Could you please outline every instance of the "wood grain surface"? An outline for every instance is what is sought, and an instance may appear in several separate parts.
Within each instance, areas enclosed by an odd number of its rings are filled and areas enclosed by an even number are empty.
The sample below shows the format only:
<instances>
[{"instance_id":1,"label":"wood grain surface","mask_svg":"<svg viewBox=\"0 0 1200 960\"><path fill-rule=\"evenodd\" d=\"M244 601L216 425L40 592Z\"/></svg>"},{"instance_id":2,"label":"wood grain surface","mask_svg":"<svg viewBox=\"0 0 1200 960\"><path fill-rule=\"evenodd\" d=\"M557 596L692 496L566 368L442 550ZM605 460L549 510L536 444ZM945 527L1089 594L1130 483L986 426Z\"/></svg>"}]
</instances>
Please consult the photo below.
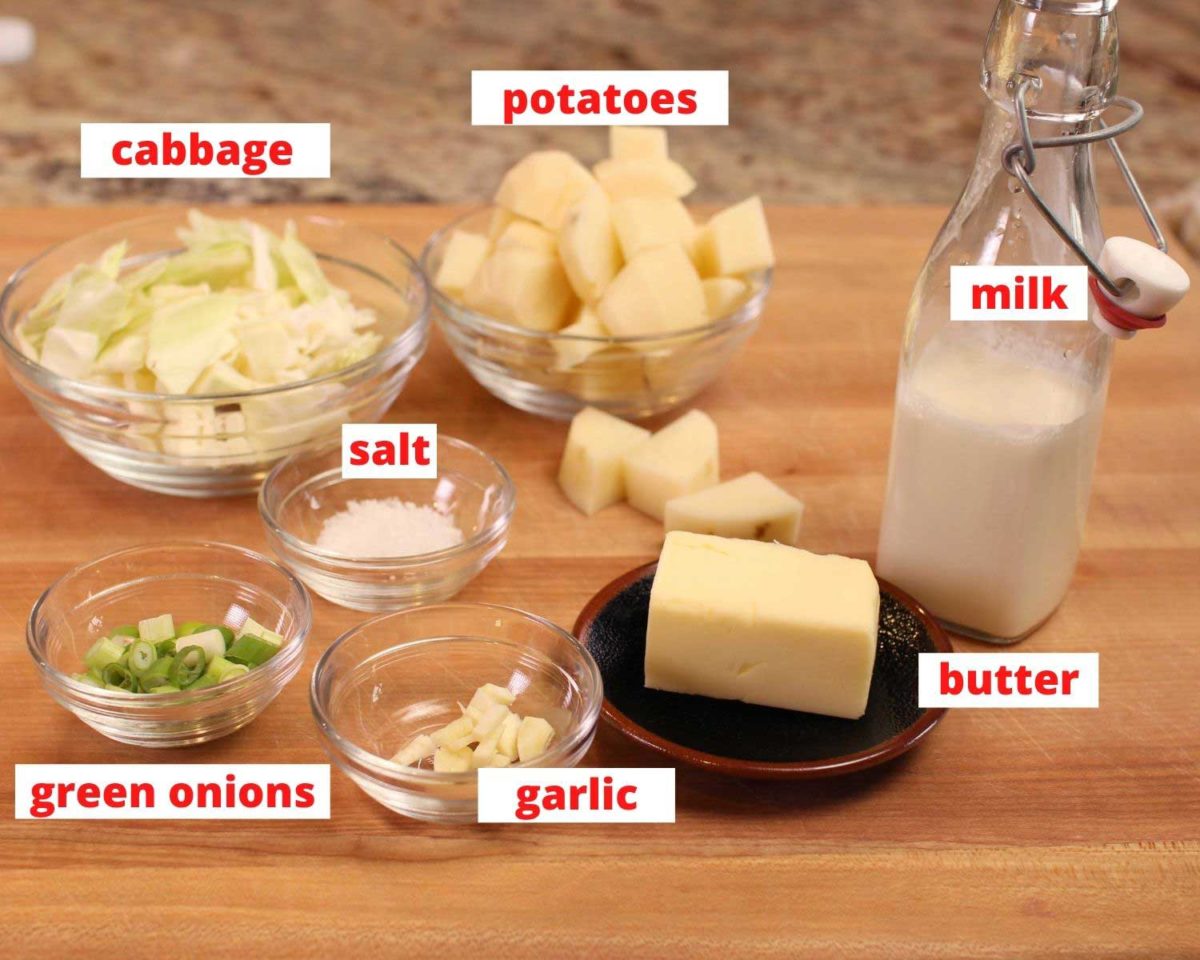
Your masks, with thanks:
<instances>
[{"instance_id":1,"label":"wood grain surface","mask_svg":"<svg viewBox=\"0 0 1200 960\"><path fill-rule=\"evenodd\" d=\"M1162 330L1118 347L1084 551L1071 591L1059 612L1022 650L1101 652L1100 710L953 711L916 752L885 768L824 783L772 784L726 781L680 770L676 825L443 827L404 820L377 806L335 770L331 821L254 823L46 822L13 820L13 762L322 762L306 696L308 672L325 645L363 617L319 600L308 666L255 724L225 740L183 751L151 752L106 741L54 704L42 690L24 644L25 617L41 589L75 563L135 542L194 535L264 547L253 498L188 502L141 492L106 477L60 443L5 376L0 381L0 665L0 957L531 957L1200 957L1200 392L1200 297L1194 294ZM697 401L721 427L723 473L766 472L807 502L802 546L872 557L881 507L898 344L908 292L943 212L929 208L789 208L770 211L780 262L765 322L719 382ZM497 454L516 479L519 502L509 547L461 597L517 605L568 625L600 585L658 554L660 526L621 505L585 520L557 493L553 478L566 427L508 409L469 379L437 337L391 414L394 420L430 421ZM110 209L9 210L0 220L0 268L7 272L48 245L137 211ZM414 250L453 211L431 207L333 209L386 232ZM657 760L602 728L587 762L593 765L654 765ZM1108 228L1142 236L1135 216L1118 210ZM225 902L219 913L197 906L212 896Z\"/></svg>"}]
</instances>

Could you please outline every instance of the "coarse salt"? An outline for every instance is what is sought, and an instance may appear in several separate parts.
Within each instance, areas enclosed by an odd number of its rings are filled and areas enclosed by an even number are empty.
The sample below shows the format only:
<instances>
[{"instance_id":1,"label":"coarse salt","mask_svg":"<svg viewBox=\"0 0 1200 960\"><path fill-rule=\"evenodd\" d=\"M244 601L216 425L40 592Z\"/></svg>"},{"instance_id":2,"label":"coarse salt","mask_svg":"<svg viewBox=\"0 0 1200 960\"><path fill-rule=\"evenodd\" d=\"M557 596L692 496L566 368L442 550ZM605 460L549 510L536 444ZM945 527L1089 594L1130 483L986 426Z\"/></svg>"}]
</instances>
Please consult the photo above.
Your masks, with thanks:
<instances>
[{"instance_id":1,"label":"coarse salt","mask_svg":"<svg viewBox=\"0 0 1200 960\"><path fill-rule=\"evenodd\" d=\"M464 535L447 512L432 506L420 505L394 498L349 501L344 509L325 520L316 543L317 548L325 552L356 558L410 556L438 551L463 543Z\"/></svg>"}]
</instances>

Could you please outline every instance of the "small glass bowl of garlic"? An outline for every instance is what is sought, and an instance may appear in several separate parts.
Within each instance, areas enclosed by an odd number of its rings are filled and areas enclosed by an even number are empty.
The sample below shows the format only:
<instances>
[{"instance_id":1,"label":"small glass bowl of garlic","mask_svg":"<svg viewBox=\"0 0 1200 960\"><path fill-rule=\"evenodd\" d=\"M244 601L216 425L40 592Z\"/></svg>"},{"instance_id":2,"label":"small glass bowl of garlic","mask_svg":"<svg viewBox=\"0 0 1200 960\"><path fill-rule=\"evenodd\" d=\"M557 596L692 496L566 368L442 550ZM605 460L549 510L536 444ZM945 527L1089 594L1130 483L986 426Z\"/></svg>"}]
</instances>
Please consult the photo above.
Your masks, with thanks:
<instances>
[{"instance_id":1,"label":"small glass bowl of garlic","mask_svg":"<svg viewBox=\"0 0 1200 960\"><path fill-rule=\"evenodd\" d=\"M410 609L374 618L347 632L328 648L314 670L310 691L311 706L325 749L335 764L370 797L394 812L425 821L470 822L476 819L477 769L513 765L568 767L578 765L592 743L603 698L599 669L589 653L569 632L540 617L513 608L481 603L452 603Z\"/></svg>"}]
</instances>

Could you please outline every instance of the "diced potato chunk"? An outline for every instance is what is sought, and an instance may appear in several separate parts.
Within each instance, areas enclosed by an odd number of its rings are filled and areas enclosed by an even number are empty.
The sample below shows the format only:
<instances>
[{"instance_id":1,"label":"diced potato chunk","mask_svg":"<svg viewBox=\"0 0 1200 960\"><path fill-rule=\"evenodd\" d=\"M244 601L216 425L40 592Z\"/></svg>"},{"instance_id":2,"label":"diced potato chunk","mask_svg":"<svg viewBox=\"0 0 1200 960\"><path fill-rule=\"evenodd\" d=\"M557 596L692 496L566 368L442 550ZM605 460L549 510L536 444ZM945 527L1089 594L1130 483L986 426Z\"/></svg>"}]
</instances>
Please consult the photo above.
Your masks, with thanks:
<instances>
[{"instance_id":1,"label":"diced potato chunk","mask_svg":"<svg viewBox=\"0 0 1200 960\"><path fill-rule=\"evenodd\" d=\"M583 513L590 515L625 498L625 487L623 461L626 456L649 439L651 432L593 408L584 408L574 418L570 427L558 477L559 484L567 498Z\"/></svg>"},{"instance_id":2,"label":"diced potato chunk","mask_svg":"<svg viewBox=\"0 0 1200 960\"><path fill-rule=\"evenodd\" d=\"M553 347L557 356L554 369L566 370L577 366L597 351L605 348L606 344L600 340L564 340L554 340ZM560 336L573 336L597 338L610 336L608 332L593 309L585 304L580 309L575 321L559 331Z\"/></svg>"},{"instance_id":3,"label":"diced potato chunk","mask_svg":"<svg viewBox=\"0 0 1200 960\"><path fill-rule=\"evenodd\" d=\"M669 500L713 486L719 479L718 431L715 423L701 411L693 410L656 433L646 442L638 445L624 457L626 496L630 505L652 517L662 520Z\"/></svg>"},{"instance_id":4,"label":"diced potato chunk","mask_svg":"<svg viewBox=\"0 0 1200 960\"><path fill-rule=\"evenodd\" d=\"M665 504L664 527L666 531L681 530L732 538L780 542L790 546L794 545L798 536L804 507L803 503L759 473L749 473L730 481L670 500Z\"/></svg>"},{"instance_id":5,"label":"diced potato chunk","mask_svg":"<svg viewBox=\"0 0 1200 960\"><path fill-rule=\"evenodd\" d=\"M734 312L745 300L749 291L748 285L743 281L734 277L713 277L701 281L709 319L716 320L724 317Z\"/></svg>"},{"instance_id":6,"label":"diced potato chunk","mask_svg":"<svg viewBox=\"0 0 1200 960\"><path fill-rule=\"evenodd\" d=\"M491 216L487 235L490 242L494 244L507 227L515 220L524 220L502 206L496 206Z\"/></svg>"},{"instance_id":7,"label":"diced potato chunk","mask_svg":"<svg viewBox=\"0 0 1200 960\"><path fill-rule=\"evenodd\" d=\"M442 261L434 281L436 286L449 296L460 297L475 275L489 251L490 246L487 238L481 235L465 231L455 230L446 245Z\"/></svg>"},{"instance_id":8,"label":"diced potato chunk","mask_svg":"<svg viewBox=\"0 0 1200 960\"><path fill-rule=\"evenodd\" d=\"M555 150L531 152L509 170L503 179L495 196L495 203L518 215L535 221L552 230L556 230L560 227L568 209L576 203L595 182L588 170L567 152Z\"/></svg>"},{"instance_id":9,"label":"diced potato chunk","mask_svg":"<svg viewBox=\"0 0 1200 960\"><path fill-rule=\"evenodd\" d=\"M643 250L668 244L678 244L686 250L691 248L695 233L694 221L680 200L668 196L634 196L615 202L612 208L612 220L623 256L627 261Z\"/></svg>"},{"instance_id":10,"label":"diced potato chunk","mask_svg":"<svg viewBox=\"0 0 1200 960\"><path fill-rule=\"evenodd\" d=\"M521 247L535 251L546 256L556 255L557 249L555 234L539 224L515 217L501 232L494 242L497 249L512 246Z\"/></svg>"},{"instance_id":11,"label":"diced potato chunk","mask_svg":"<svg viewBox=\"0 0 1200 960\"><path fill-rule=\"evenodd\" d=\"M695 188L695 182L683 167L674 161L663 159L606 159L597 163L593 169L597 179L611 199L616 200L634 196L658 195L679 198L686 196Z\"/></svg>"},{"instance_id":12,"label":"diced potato chunk","mask_svg":"<svg viewBox=\"0 0 1200 960\"><path fill-rule=\"evenodd\" d=\"M522 721L517 734L518 756L521 762L528 762L545 753L554 735L554 729L545 719L538 717L525 717Z\"/></svg>"},{"instance_id":13,"label":"diced potato chunk","mask_svg":"<svg viewBox=\"0 0 1200 960\"><path fill-rule=\"evenodd\" d=\"M514 244L494 251L484 262L463 295L463 302L471 308L490 317L536 330L555 331L562 326L574 300L572 291L558 259Z\"/></svg>"},{"instance_id":14,"label":"diced potato chunk","mask_svg":"<svg viewBox=\"0 0 1200 960\"><path fill-rule=\"evenodd\" d=\"M609 285L596 308L600 319L613 334L620 336L659 335L700 326L708 321L703 290L698 272L680 246L663 246L642 251L630 260ZM653 344L632 344L634 348L653 349Z\"/></svg>"},{"instance_id":15,"label":"diced potato chunk","mask_svg":"<svg viewBox=\"0 0 1200 960\"><path fill-rule=\"evenodd\" d=\"M700 232L696 243L696 257L702 276L738 275L772 266L775 262L769 232L761 199L755 196L725 209L714 215Z\"/></svg>"},{"instance_id":16,"label":"diced potato chunk","mask_svg":"<svg viewBox=\"0 0 1200 960\"><path fill-rule=\"evenodd\" d=\"M668 158L667 131L660 127L630 127L614 126L609 129L610 158L621 160L664 160Z\"/></svg>"},{"instance_id":17,"label":"diced potato chunk","mask_svg":"<svg viewBox=\"0 0 1200 960\"><path fill-rule=\"evenodd\" d=\"M586 302L594 302L599 297L620 268L622 260L613 226L610 204L606 194L598 188L593 188L569 209L558 232L557 248L568 278L576 294Z\"/></svg>"}]
</instances>

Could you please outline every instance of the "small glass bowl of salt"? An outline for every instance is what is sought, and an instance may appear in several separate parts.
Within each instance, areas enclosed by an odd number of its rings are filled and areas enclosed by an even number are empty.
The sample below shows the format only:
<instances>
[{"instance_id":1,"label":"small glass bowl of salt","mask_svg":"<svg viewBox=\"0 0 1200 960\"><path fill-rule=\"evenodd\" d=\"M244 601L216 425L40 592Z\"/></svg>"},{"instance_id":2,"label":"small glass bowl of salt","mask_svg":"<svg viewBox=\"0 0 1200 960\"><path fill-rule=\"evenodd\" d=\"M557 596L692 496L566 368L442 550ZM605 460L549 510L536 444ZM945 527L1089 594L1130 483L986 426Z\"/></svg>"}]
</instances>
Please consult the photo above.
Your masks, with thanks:
<instances>
[{"instance_id":1,"label":"small glass bowl of salt","mask_svg":"<svg viewBox=\"0 0 1200 960\"><path fill-rule=\"evenodd\" d=\"M515 503L515 488L508 474L496 459L465 441L439 434L437 479L342 479L340 444L334 444L286 458L273 469L261 488L258 504L272 550L313 592L338 605L361 611L377 612L441 602L455 595L504 548Z\"/></svg>"}]
</instances>

